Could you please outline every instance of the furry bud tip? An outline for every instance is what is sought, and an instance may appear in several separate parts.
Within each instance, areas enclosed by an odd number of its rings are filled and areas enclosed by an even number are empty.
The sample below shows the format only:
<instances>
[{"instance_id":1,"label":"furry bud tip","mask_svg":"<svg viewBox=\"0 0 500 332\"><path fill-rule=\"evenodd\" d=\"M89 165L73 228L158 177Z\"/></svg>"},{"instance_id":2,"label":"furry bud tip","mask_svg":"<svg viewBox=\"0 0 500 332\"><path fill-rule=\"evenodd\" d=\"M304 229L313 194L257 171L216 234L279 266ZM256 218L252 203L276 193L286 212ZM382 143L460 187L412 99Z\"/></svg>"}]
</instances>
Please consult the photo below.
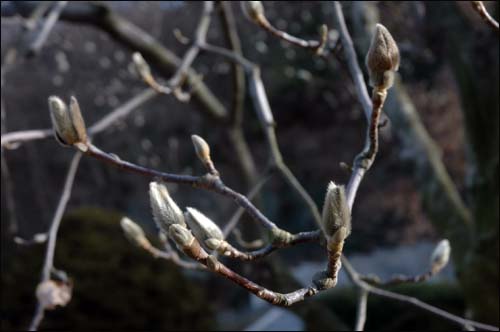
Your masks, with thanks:
<instances>
[{"instance_id":1,"label":"furry bud tip","mask_svg":"<svg viewBox=\"0 0 500 332\"><path fill-rule=\"evenodd\" d=\"M181 210L169 194L166 186L157 182L151 182L149 191L150 197L150 201L153 217L157 225L162 231L167 232L171 225L176 224L186 226L183 214Z\"/></svg>"},{"instance_id":2,"label":"furry bud tip","mask_svg":"<svg viewBox=\"0 0 500 332\"><path fill-rule=\"evenodd\" d=\"M370 86L386 89L391 87L393 83L394 73L399 69L400 57L398 46L390 33L382 24L377 24L374 35L371 41L371 44L366 57L366 65L368 69L370 78Z\"/></svg>"}]
</instances>

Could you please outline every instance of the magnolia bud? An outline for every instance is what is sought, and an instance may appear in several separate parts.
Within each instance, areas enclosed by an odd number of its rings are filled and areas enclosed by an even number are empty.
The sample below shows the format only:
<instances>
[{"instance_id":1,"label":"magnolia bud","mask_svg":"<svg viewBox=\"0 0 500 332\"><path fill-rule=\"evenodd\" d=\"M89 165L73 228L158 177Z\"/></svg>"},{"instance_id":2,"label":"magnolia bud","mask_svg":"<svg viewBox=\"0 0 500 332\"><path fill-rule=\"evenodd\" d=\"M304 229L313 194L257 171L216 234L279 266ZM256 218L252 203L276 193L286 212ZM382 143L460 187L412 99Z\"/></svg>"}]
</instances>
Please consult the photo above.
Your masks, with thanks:
<instances>
[{"instance_id":1,"label":"magnolia bud","mask_svg":"<svg viewBox=\"0 0 500 332\"><path fill-rule=\"evenodd\" d=\"M241 1L240 3L243 12L248 19L253 21L257 21L260 17L264 16L264 8L261 1Z\"/></svg>"},{"instance_id":2,"label":"magnolia bud","mask_svg":"<svg viewBox=\"0 0 500 332\"><path fill-rule=\"evenodd\" d=\"M218 225L199 211L191 207L187 207L187 211L185 214L185 219L189 227L192 231L194 235L199 241L203 243L208 239L223 240L223 234L221 230Z\"/></svg>"},{"instance_id":3,"label":"magnolia bud","mask_svg":"<svg viewBox=\"0 0 500 332\"><path fill-rule=\"evenodd\" d=\"M443 269L447 264L449 260L451 249L449 241L446 239L442 239L438 244L434 250L431 256L431 272L436 273Z\"/></svg>"},{"instance_id":4,"label":"magnolia bud","mask_svg":"<svg viewBox=\"0 0 500 332\"><path fill-rule=\"evenodd\" d=\"M149 66L143 57L139 52L134 52L132 56L133 61L136 68L138 72L145 81L148 77L151 77L151 71Z\"/></svg>"},{"instance_id":5,"label":"magnolia bud","mask_svg":"<svg viewBox=\"0 0 500 332\"><path fill-rule=\"evenodd\" d=\"M205 164L211 160L210 155L210 148L208 144L204 139L197 135L192 135L191 137L193 145L194 145L195 151L199 159Z\"/></svg>"},{"instance_id":6,"label":"magnolia bud","mask_svg":"<svg viewBox=\"0 0 500 332\"><path fill-rule=\"evenodd\" d=\"M330 182L327 191L322 213L322 227L323 231L328 238L332 238L332 240L336 240L343 236L342 241L350 234L351 226L351 216L350 209L347 203L344 186L337 186L334 182ZM339 234L335 234L339 231L341 231Z\"/></svg>"},{"instance_id":7,"label":"magnolia bud","mask_svg":"<svg viewBox=\"0 0 500 332\"><path fill-rule=\"evenodd\" d=\"M337 283L337 279L332 277L328 275L327 271L322 271L315 273L313 277L313 282L316 287L319 290L324 290L329 289L335 287Z\"/></svg>"},{"instance_id":8,"label":"magnolia bud","mask_svg":"<svg viewBox=\"0 0 500 332\"><path fill-rule=\"evenodd\" d=\"M387 89L392 86L394 76L394 72L398 70L400 59L399 51L397 45L389 31L381 24L376 25L375 33L372 39L371 44L366 57L366 65L368 69L370 78L370 86Z\"/></svg>"},{"instance_id":9,"label":"magnolia bud","mask_svg":"<svg viewBox=\"0 0 500 332\"><path fill-rule=\"evenodd\" d=\"M87 143L87 136L84 122L76 98L72 97L69 111L66 104L57 96L50 96L48 100L51 118L54 130L55 136L58 142L66 146L81 143Z\"/></svg>"},{"instance_id":10,"label":"magnolia bud","mask_svg":"<svg viewBox=\"0 0 500 332\"><path fill-rule=\"evenodd\" d=\"M193 242L195 239L191 232L184 226L183 226L179 224L174 224L169 227L168 232L169 237L174 241L181 250L185 247L189 247Z\"/></svg>"},{"instance_id":11,"label":"magnolia bud","mask_svg":"<svg viewBox=\"0 0 500 332\"><path fill-rule=\"evenodd\" d=\"M68 283L60 282L52 280L47 280L42 282L37 286L36 291L36 296L40 304L44 309L49 310L53 309L57 306L64 306L71 300L72 290L72 284Z\"/></svg>"},{"instance_id":12,"label":"magnolia bud","mask_svg":"<svg viewBox=\"0 0 500 332\"><path fill-rule=\"evenodd\" d=\"M140 247L146 248L147 247L151 247L150 243L147 239L141 227L136 223L127 217L123 217L120 222L121 227L127 239L132 243Z\"/></svg>"},{"instance_id":13,"label":"magnolia bud","mask_svg":"<svg viewBox=\"0 0 500 332\"><path fill-rule=\"evenodd\" d=\"M170 225L176 224L186 226L183 214L181 210L169 194L166 186L157 182L150 182L150 203L154 219L158 227L165 232L168 232Z\"/></svg>"}]
</instances>

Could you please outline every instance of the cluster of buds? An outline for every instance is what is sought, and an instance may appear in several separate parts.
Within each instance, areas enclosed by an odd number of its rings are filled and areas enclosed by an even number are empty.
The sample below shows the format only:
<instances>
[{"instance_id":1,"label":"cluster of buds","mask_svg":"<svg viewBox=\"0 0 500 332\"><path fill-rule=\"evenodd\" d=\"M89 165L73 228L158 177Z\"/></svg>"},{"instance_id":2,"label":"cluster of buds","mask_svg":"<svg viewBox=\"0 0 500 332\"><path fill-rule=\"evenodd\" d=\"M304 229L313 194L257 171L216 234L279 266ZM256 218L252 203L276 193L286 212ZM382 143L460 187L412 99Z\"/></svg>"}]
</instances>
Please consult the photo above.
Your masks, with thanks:
<instances>
[{"instance_id":1,"label":"cluster of buds","mask_svg":"<svg viewBox=\"0 0 500 332\"><path fill-rule=\"evenodd\" d=\"M394 73L398 70L400 61L399 49L390 32L381 24L377 24L373 38L372 38L370 47L366 57L366 65L368 69L370 80L370 85L381 90L386 90L392 86L394 78Z\"/></svg>"},{"instance_id":2,"label":"cluster of buds","mask_svg":"<svg viewBox=\"0 0 500 332\"><path fill-rule=\"evenodd\" d=\"M88 148L87 145L88 140L87 136L86 127L76 98L72 96L70 100L70 104L69 109L62 99L56 96L51 96L48 100L51 118L54 130L54 134L57 141L64 146L75 146L84 153Z\"/></svg>"}]
</instances>

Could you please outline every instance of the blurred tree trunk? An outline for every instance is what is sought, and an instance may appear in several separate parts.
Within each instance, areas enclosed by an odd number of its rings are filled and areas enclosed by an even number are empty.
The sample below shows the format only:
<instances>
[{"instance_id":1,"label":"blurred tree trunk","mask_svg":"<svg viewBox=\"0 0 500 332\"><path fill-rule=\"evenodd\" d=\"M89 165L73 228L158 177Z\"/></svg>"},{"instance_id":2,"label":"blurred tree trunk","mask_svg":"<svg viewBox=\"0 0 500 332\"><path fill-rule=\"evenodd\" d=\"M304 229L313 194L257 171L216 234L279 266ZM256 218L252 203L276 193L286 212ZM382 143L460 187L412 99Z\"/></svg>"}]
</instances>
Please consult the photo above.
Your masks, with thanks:
<instances>
[{"instance_id":1,"label":"blurred tree trunk","mask_svg":"<svg viewBox=\"0 0 500 332\"><path fill-rule=\"evenodd\" d=\"M423 197L424 209L442 236L450 238L457 276L462 286L467 304L476 320L499 324L499 212L498 208L499 196L499 128L498 35L487 26L472 9L469 2L458 4L454 2L431 2L426 5L427 15L423 31L440 40L440 48L437 55L444 63L448 62L453 70L460 93L467 141L468 168L466 198L467 206L463 203L440 158L439 148L426 131L409 96L401 82L397 81L388 100L385 109L404 147L411 147L415 153L411 156L418 185ZM352 4L354 40L361 51L359 55L366 53L372 28L378 21L378 10L375 3Z\"/></svg>"}]
</instances>

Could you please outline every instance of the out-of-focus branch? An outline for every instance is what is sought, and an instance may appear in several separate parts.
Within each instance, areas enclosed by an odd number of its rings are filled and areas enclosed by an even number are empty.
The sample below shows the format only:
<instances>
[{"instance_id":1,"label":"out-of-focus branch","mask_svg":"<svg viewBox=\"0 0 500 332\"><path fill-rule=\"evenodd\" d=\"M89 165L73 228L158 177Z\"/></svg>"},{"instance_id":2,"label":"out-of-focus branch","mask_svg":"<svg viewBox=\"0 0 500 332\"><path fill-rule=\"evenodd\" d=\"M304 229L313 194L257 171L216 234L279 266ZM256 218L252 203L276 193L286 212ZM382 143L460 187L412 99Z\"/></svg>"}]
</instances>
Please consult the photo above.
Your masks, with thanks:
<instances>
[{"instance_id":1,"label":"out-of-focus branch","mask_svg":"<svg viewBox=\"0 0 500 332\"><path fill-rule=\"evenodd\" d=\"M46 41L57 21L62 11L65 7L67 5L67 1L57 1L54 7L52 8L47 16L39 33L33 41L28 48L28 54L33 55L38 54Z\"/></svg>"},{"instance_id":2,"label":"out-of-focus branch","mask_svg":"<svg viewBox=\"0 0 500 332\"><path fill-rule=\"evenodd\" d=\"M50 227L44 262L40 284L49 280L50 280L50 276L54 266L53 262L59 227L67 204L70 198L74 180L82 155L80 152L76 152L70 164L61 196L53 219ZM43 303L38 302L36 311L29 328L30 331L38 330L37 329L43 318L45 309L42 304Z\"/></svg>"},{"instance_id":3,"label":"out-of-focus branch","mask_svg":"<svg viewBox=\"0 0 500 332\"><path fill-rule=\"evenodd\" d=\"M499 331L498 327L466 319L452 314L448 312L426 303L414 297L399 294L372 286L361 280L360 276L345 257L342 257L342 263L349 278L357 287L370 293L383 297L388 298L413 305L449 321L453 322L462 327L465 326L471 326L479 329L491 331Z\"/></svg>"},{"instance_id":4,"label":"out-of-focus branch","mask_svg":"<svg viewBox=\"0 0 500 332\"><path fill-rule=\"evenodd\" d=\"M278 38L283 40L293 45L314 51L317 55L322 55L327 42L328 32L327 26L323 24L320 29L320 41L312 40L307 40L293 36L284 31L279 30L270 23L265 15L264 7L261 1L241 1L241 5L244 13L249 19L265 30L269 32Z\"/></svg>"},{"instance_id":5,"label":"out-of-focus branch","mask_svg":"<svg viewBox=\"0 0 500 332\"><path fill-rule=\"evenodd\" d=\"M497 33L500 32L499 25L499 23L489 14L484 5L482 1L471 1L472 6L474 10L478 13L485 22L494 29Z\"/></svg>"},{"instance_id":6,"label":"out-of-focus branch","mask_svg":"<svg viewBox=\"0 0 500 332\"><path fill-rule=\"evenodd\" d=\"M70 2L60 15L60 19L69 22L88 24L92 25L108 33L117 41L129 48L140 53L153 64L166 76L170 76L181 64L181 60L168 49L163 46L149 34L114 12L106 4L95 2ZM192 92L193 96L203 105L202 111L206 111L211 117L218 119L224 119L227 115L227 111L220 101L213 94L201 80L199 76L193 69L189 69L187 73L187 83L195 89ZM14 8L18 14L25 16L29 16L36 6L32 2L16 1L9 5ZM10 14L5 9L5 15Z\"/></svg>"},{"instance_id":7,"label":"out-of-focus branch","mask_svg":"<svg viewBox=\"0 0 500 332\"><path fill-rule=\"evenodd\" d=\"M368 291L364 290L365 289L360 289L360 293L358 297L357 311L355 324L354 331L363 331L365 325L367 313L367 307Z\"/></svg>"},{"instance_id":8,"label":"out-of-focus branch","mask_svg":"<svg viewBox=\"0 0 500 332\"><path fill-rule=\"evenodd\" d=\"M206 44L202 46L204 50L218 54L223 56L242 65L246 72L250 81L249 90L260 122L265 134L270 155L270 165L278 170L285 179L304 201L308 207L315 221L319 226L321 218L317 205L293 174L284 162L279 147L276 136L274 119L260 75L260 68L242 56L224 48Z\"/></svg>"}]
</instances>

